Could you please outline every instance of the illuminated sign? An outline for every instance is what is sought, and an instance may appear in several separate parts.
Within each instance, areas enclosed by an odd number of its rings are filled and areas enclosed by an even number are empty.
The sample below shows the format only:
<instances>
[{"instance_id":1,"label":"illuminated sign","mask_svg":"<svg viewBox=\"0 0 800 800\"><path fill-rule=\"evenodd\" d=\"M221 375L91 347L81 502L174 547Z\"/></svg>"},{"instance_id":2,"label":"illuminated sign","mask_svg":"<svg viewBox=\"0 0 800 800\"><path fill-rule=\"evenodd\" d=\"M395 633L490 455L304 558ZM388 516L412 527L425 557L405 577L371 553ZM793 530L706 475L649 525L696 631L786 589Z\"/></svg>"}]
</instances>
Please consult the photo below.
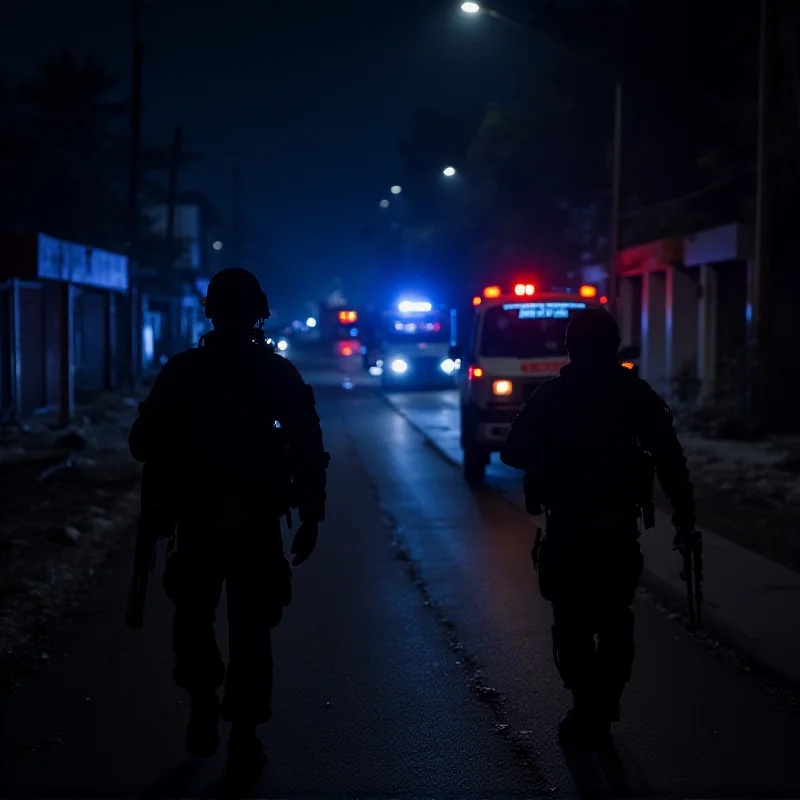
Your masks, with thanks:
<instances>
[{"instance_id":1,"label":"illuminated sign","mask_svg":"<svg viewBox=\"0 0 800 800\"><path fill-rule=\"evenodd\" d=\"M441 323L437 322L419 323L399 321L395 321L393 324L393 330L400 333L414 334L420 332L437 332L441 330Z\"/></svg>"},{"instance_id":2,"label":"illuminated sign","mask_svg":"<svg viewBox=\"0 0 800 800\"><path fill-rule=\"evenodd\" d=\"M503 305L503 310L510 311L519 310L518 319L564 319L569 318L571 312L587 308L585 303L571 302L544 302L542 303L512 303Z\"/></svg>"}]
</instances>

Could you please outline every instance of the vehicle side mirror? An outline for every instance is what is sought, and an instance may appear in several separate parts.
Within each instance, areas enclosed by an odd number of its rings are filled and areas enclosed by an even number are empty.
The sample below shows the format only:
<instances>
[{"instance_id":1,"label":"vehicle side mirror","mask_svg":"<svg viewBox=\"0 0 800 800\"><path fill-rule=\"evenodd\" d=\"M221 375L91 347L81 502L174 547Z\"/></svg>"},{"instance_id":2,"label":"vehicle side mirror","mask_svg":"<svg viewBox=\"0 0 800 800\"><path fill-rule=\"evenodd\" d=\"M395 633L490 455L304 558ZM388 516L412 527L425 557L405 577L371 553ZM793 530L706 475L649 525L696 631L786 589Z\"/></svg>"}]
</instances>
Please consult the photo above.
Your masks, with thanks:
<instances>
[{"instance_id":1,"label":"vehicle side mirror","mask_svg":"<svg viewBox=\"0 0 800 800\"><path fill-rule=\"evenodd\" d=\"M639 345L632 345L621 348L618 354L618 361L633 361L639 358L641 354L641 349Z\"/></svg>"},{"instance_id":2,"label":"vehicle side mirror","mask_svg":"<svg viewBox=\"0 0 800 800\"><path fill-rule=\"evenodd\" d=\"M450 345L448 352L448 357L453 360L459 360L462 356L462 348L458 345Z\"/></svg>"}]
</instances>

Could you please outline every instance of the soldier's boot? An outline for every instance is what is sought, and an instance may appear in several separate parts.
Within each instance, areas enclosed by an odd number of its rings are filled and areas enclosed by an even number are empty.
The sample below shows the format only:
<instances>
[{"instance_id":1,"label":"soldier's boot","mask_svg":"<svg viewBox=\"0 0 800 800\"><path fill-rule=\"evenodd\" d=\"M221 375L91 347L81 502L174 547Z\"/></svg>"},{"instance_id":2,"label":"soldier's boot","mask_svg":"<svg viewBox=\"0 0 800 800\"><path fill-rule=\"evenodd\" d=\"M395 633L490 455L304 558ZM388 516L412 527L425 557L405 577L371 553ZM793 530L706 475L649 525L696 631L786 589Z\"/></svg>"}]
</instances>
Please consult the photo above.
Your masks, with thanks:
<instances>
[{"instance_id":1,"label":"soldier's boot","mask_svg":"<svg viewBox=\"0 0 800 800\"><path fill-rule=\"evenodd\" d=\"M256 735L256 725L244 725L233 723L231 731L228 748L227 771L228 779L238 784L249 784L256 780L262 772L268 761L268 757L264 745Z\"/></svg>"},{"instance_id":2,"label":"soldier's boot","mask_svg":"<svg viewBox=\"0 0 800 800\"><path fill-rule=\"evenodd\" d=\"M220 702L216 692L192 693L189 719L186 732L186 746L189 753L194 757L210 757L216 754L220 746L219 729L218 731Z\"/></svg>"},{"instance_id":3,"label":"soldier's boot","mask_svg":"<svg viewBox=\"0 0 800 800\"><path fill-rule=\"evenodd\" d=\"M574 695L574 705L559 723L559 738L562 742L580 747L591 748L602 746L608 742L610 735L610 722L605 715L599 713L598 708L591 698L584 698L579 695Z\"/></svg>"}]
</instances>

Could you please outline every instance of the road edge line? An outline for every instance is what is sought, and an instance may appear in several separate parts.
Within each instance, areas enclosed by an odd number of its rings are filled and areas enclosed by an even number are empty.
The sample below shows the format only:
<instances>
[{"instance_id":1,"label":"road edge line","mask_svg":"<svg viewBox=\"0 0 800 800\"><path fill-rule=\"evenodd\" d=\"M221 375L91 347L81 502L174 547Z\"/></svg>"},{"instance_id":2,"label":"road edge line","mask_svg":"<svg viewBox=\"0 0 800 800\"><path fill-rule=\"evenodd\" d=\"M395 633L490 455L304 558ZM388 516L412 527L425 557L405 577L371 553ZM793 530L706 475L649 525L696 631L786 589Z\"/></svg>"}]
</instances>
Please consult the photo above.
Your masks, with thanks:
<instances>
[{"instance_id":1,"label":"road edge line","mask_svg":"<svg viewBox=\"0 0 800 800\"><path fill-rule=\"evenodd\" d=\"M704 627L702 631L694 632L687 630L685 624L688 620L685 610L686 600L684 595L645 566L640 585L668 615L680 617L685 632L693 638L716 649L722 646L736 662L738 668L756 679L774 685L769 688L787 691L791 696L788 701L795 711L800 711L800 681L756 654L747 643L746 635L706 606L704 610ZM460 468L461 464L448 453L423 427L378 390L379 399L418 432L432 449L452 467ZM524 513L524 509L501 491L487 484L484 488Z\"/></svg>"}]
</instances>

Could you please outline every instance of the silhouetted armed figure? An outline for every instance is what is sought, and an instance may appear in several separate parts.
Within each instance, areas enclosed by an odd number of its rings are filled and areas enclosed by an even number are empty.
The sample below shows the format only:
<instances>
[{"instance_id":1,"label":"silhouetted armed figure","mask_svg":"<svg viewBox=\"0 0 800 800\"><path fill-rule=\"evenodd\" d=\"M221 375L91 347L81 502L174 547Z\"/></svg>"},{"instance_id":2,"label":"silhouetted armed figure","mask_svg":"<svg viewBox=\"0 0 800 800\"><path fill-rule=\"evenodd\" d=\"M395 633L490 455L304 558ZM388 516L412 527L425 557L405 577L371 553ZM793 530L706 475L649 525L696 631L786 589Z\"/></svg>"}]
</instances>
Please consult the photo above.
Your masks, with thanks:
<instances>
[{"instance_id":1,"label":"silhouetted armed figure","mask_svg":"<svg viewBox=\"0 0 800 800\"><path fill-rule=\"evenodd\" d=\"M500 456L505 464L525 471L526 503L530 513L546 512L546 532L535 548L539 586L543 598L552 602L554 621L552 629L554 657L561 678L573 696L574 706L558 726L561 737L580 745L594 746L608 738L611 723L619 720L619 703L634 662L634 618L631 607L644 564L639 541L639 519L647 529L655 525L652 497L654 470L673 507L673 522L680 533L694 530L694 500L685 457L674 428L669 408L632 365L619 363L620 334L615 320L602 308L576 313L568 327L565 341L570 360L557 377L543 383L530 397L513 424Z\"/></svg>"},{"instance_id":2,"label":"silhouetted armed figure","mask_svg":"<svg viewBox=\"0 0 800 800\"><path fill-rule=\"evenodd\" d=\"M284 554L280 519L297 507L301 522L293 542L294 566L305 562L316 546L319 523L325 519L327 455L313 393L292 364L264 344L262 325L270 313L267 298L255 276L243 269L226 269L210 280L205 310L215 329L201 339L198 347L175 356L164 365L130 432L130 450L136 461L170 464L168 489L177 520L177 531L165 572L165 587L175 606L173 637L176 682L189 691L191 705L186 748L195 756L212 756L219 748L218 717L232 723L228 752L228 774L256 777L266 762L265 748L256 735L258 726L270 719L273 669L271 629L279 624L291 596L291 567ZM213 623L224 583L226 587L230 658L227 670L218 650ZM225 684L221 705L216 691Z\"/></svg>"}]
</instances>

